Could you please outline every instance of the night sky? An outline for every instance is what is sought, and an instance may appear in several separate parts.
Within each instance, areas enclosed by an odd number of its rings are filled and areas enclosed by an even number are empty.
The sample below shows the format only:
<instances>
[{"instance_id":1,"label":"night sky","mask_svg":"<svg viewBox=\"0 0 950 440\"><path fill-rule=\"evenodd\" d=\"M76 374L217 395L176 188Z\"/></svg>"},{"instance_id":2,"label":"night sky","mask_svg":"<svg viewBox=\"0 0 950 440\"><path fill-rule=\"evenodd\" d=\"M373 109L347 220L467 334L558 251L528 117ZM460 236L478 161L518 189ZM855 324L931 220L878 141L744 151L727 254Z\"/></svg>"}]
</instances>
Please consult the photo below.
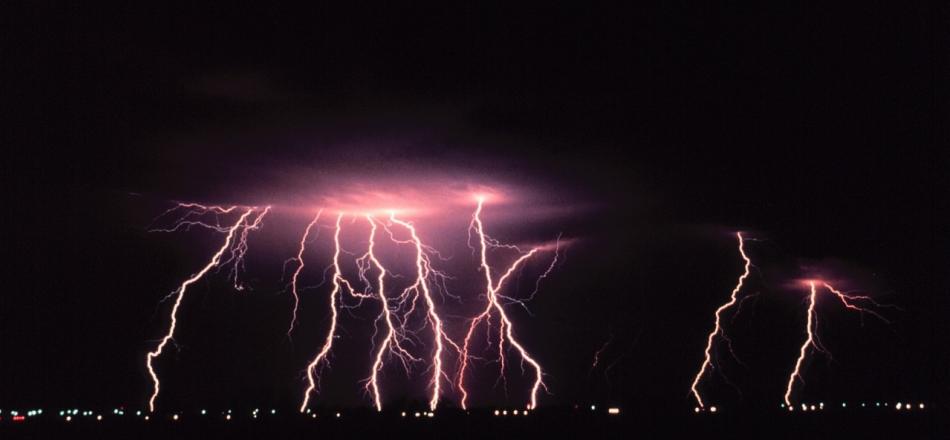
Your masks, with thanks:
<instances>
[{"instance_id":1,"label":"night sky","mask_svg":"<svg viewBox=\"0 0 950 440\"><path fill-rule=\"evenodd\" d=\"M946 53L941 27L948 13L931 4L863 5L860 9L823 4L759 5L665 2L622 10L544 5L488 10L477 6L331 9L320 5L309 11L251 10L221 6L97 10L36 4L16 14L19 28L5 50L7 135L11 137L2 160L4 278L0 309L0 406L145 406L150 388L143 358L167 327L168 304L158 303L220 247L221 236L204 232L166 234L146 232L153 219L176 201L280 206L251 237L245 280L252 290L236 293L220 275L195 285L182 308L179 351L169 350L158 365L165 384L159 407L176 408L271 405L296 408L303 388L301 372L322 341L327 317L325 288L305 292L299 331L290 342L285 335L291 303L280 274L314 208L349 185L426 194L445 184L490 186L510 191L511 201L485 210L488 232L508 243L569 238L563 258L530 306L532 315L511 307L519 337L545 367L551 395L540 394L541 406L602 403L691 411L689 390L716 307L726 300L742 268L733 233L744 230L754 266L740 316L726 319L740 365L719 344L717 356L736 389L715 373L703 381L704 396L724 406L777 406L803 336L806 293L794 280L816 274L901 309L882 309L891 325L847 312L829 298L818 301L822 338L835 360L813 356L797 394L806 400L908 399L942 403L950 389L948 194ZM326 371L319 405L369 406L357 382L368 370L370 309L350 316L333 369ZM494 385L494 366L479 367L477 405L524 404L526 383L512 364L508 397ZM433 244L457 256L451 271L465 270L465 228L473 206L456 207ZM395 368L387 371L387 403L424 401L420 376L407 381ZM308 284L317 284L330 255L316 245ZM521 294L530 291L543 259L520 280ZM609 341L597 369L589 370L596 350ZM451 336L461 338L460 318L455 318Z\"/></svg>"}]
</instances>

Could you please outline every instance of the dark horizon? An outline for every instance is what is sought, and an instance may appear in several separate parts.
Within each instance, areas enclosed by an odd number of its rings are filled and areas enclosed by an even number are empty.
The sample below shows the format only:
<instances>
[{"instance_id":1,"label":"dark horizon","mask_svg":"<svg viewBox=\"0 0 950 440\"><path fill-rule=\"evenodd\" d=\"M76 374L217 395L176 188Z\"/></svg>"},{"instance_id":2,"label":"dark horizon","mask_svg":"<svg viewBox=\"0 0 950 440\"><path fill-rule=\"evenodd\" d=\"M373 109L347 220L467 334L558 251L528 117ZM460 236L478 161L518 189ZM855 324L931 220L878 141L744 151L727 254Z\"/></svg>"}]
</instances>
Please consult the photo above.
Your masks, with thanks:
<instances>
[{"instance_id":1,"label":"dark horizon","mask_svg":"<svg viewBox=\"0 0 950 440\"><path fill-rule=\"evenodd\" d=\"M740 365L718 344L716 356L735 388L714 372L703 381L704 394L723 408L777 408L803 335L806 292L789 284L816 275L896 307L881 309L891 324L848 312L826 299L817 304L823 341L835 360L813 352L798 399L811 402L918 401L945 407L950 386L948 301L947 175L945 8L926 3L853 8L836 5L639 5L623 11L560 7L514 7L502 14L481 7L343 9L302 13L194 7L95 11L75 6L34 5L18 15L28 30L13 37L12 134L15 142L2 166L8 211L4 227L6 293L0 294L0 408L145 407L150 390L143 359L166 328L168 307L158 301L201 266L221 243L213 233L156 234L146 231L154 218L178 201L279 207L249 239L246 281L254 290L235 292L220 275L198 284L183 308L180 352L168 351L158 366L167 384L158 406L166 410L247 406L294 408L302 391L301 373L324 333L326 288L312 289L303 305L302 332L289 340L283 335L291 310L280 272L314 209L343 192L363 194L378 189L411 198L472 186L498 188L511 199L486 209L488 230L505 243L536 243L564 235L564 260L543 283L529 314L511 307L519 336L546 368L551 394L541 393L539 406L610 405L692 411L691 386L717 306L726 301L742 269L734 234L742 230L754 268L741 314L727 325ZM368 368L368 311L353 318L318 406L370 407L357 382ZM409 218L455 259L453 271L465 274L467 216L473 208L437 200L438 214ZM474 383L483 391L476 406L523 405L525 384L512 364L508 396L494 385L493 365L482 365ZM387 369L388 402L426 401L419 376L410 379ZM326 263L325 242L315 248L308 282L316 284ZM598 368L589 369L595 352L609 341ZM470 284L459 283L465 295L477 294ZM458 338L460 318L449 329Z\"/></svg>"}]
</instances>

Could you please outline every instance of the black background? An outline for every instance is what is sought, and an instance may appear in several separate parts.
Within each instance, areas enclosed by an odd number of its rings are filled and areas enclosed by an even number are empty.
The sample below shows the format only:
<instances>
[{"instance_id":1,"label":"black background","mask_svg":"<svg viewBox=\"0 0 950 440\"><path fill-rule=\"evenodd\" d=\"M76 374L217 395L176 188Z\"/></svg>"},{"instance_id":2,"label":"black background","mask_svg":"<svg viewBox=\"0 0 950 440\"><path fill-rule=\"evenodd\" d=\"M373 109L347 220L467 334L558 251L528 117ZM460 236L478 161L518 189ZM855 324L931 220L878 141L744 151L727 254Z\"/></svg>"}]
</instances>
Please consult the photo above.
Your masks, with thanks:
<instances>
[{"instance_id":1,"label":"black background","mask_svg":"<svg viewBox=\"0 0 950 440\"><path fill-rule=\"evenodd\" d=\"M177 199L224 203L265 203L281 168L297 163L343 167L368 159L374 173L386 174L388 159L434 167L461 162L474 174L503 171L565 203L596 207L547 224L544 230L578 239L533 306L534 318L519 315L520 334L546 366L553 395L541 395L542 404L616 403L629 407L692 410L689 388L715 308L725 299L741 269L731 231L744 230L757 239L747 247L758 268L750 282L751 299L730 332L744 367L717 353L742 397L715 374L704 380L705 395L726 406L777 407L802 334L804 293L787 287L803 265L819 267L902 311L886 309L891 326L843 312L830 301L821 305L823 338L836 361L817 356L810 362L802 398L815 401L904 400L942 402L950 389L947 350L948 283L946 113L946 9L927 3L866 3L856 7L797 2L749 6L723 2L662 2L618 10L586 5L567 6L313 7L310 11L252 10L231 6L96 9L40 4L5 14L15 30L5 45L7 145L3 166L3 287L0 302L0 406L144 406L149 389L142 359L164 327L166 310L155 305L212 252L216 238L200 234L155 236L144 231L150 220ZM320 311L311 307L314 338L282 339L289 301L277 293L275 268L294 251L292 246L252 255L249 275L265 288L235 296L223 281L211 281L195 295L179 338L186 348L159 367L169 384L159 403L167 408L297 405L300 372L318 339ZM325 405L368 405L354 385L321 396ZM593 352L610 340L600 367L590 371ZM288 230L299 231L306 219L283 219ZM339 145L355 142L370 146L351 152ZM483 404L506 402L498 392ZM524 399L514 390L508 403Z\"/></svg>"}]
</instances>

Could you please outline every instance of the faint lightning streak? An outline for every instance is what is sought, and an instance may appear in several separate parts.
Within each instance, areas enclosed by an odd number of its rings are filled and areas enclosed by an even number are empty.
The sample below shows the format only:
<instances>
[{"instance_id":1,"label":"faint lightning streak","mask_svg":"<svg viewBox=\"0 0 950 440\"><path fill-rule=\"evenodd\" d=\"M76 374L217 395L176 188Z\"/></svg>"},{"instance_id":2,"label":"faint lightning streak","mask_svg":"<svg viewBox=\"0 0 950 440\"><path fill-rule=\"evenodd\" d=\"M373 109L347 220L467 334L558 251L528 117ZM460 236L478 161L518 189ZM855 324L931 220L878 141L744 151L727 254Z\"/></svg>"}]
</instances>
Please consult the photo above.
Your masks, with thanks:
<instances>
[{"instance_id":1,"label":"faint lightning streak","mask_svg":"<svg viewBox=\"0 0 950 440\"><path fill-rule=\"evenodd\" d=\"M160 391L160 382L152 364L153 360L162 354L164 348L169 341L173 339L175 329L177 325L177 313L185 293L188 287L199 280L209 271L220 263L222 255L228 250L231 245L236 232L256 208L248 208L240 217L236 223L229 229L224 243L212 257L208 264L197 273L182 283L178 290L177 296L171 312L169 330L154 351L149 352L146 359L146 365L153 382L153 392L149 400L149 411L154 413L154 403Z\"/></svg>"},{"instance_id":2,"label":"faint lightning streak","mask_svg":"<svg viewBox=\"0 0 950 440\"><path fill-rule=\"evenodd\" d=\"M598 349L594 352L592 364L589 371L589 374L593 372L600 362L600 358L609 346L613 341L614 336L612 333L606 342Z\"/></svg>"},{"instance_id":3,"label":"faint lightning streak","mask_svg":"<svg viewBox=\"0 0 950 440\"><path fill-rule=\"evenodd\" d=\"M872 310L866 309L850 302L860 300L869 302L875 306L880 307L885 307L885 305L880 304L873 300L871 297L862 295L848 295L836 289L827 283L822 284L831 292L836 295L846 308L860 312L862 315L865 313L871 314L884 322L889 324L891 322L883 317L883 316Z\"/></svg>"},{"instance_id":4,"label":"faint lightning streak","mask_svg":"<svg viewBox=\"0 0 950 440\"><path fill-rule=\"evenodd\" d=\"M698 384L708 368L712 368L712 358L711 351L716 336L719 335L725 339L725 334L721 326L721 314L737 303L737 295L740 291L746 278L749 276L750 272L751 261L746 254L744 248L744 242L741 232L736 233L739 244L739 251L741 256L744 261L744 272L739 278L737 284L732 291L730 296L730 300L718 308L715 313L715 323L713 331L708 335L706 347L704 353L704 360L699 371L695 377L691 385L691 391L701 408L705 406L703 401L697 389Z\"/></svg>"},{"instance_id":5,"label":"faint lightning streak","mask_svg":"<svg viewBox=\"0 0 950 440\"><path fill-rule=\"evenodd\" d=\"M318 221L322 213L322 208L317 213L311 222L307 226L301 238L297 255L294 259L299 263L293 274L291 280L291 289L294 300L294 304L292 313L292 317L287 334L289 338L297 322L297 315L299 303L299 299L297 283L298 278L304 267L303 255L305 250L307 240L311 230Z\"/></svg>"}]
</instances>

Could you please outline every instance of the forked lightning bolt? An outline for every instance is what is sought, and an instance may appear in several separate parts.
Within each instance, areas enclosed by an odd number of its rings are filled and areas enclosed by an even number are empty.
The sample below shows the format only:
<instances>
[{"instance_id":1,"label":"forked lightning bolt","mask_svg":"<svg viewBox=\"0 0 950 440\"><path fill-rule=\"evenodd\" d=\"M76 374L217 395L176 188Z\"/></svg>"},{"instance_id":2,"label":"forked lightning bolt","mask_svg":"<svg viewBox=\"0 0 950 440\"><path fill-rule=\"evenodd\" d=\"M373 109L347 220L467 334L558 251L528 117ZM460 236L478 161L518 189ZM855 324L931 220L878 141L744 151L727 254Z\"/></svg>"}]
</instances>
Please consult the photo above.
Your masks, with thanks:
<instances>
[{"instance_id":1,"label":"forked lightning bolt","mask_svg":"<svg viewBox=\"0 0 950 440\"><path fill-rule=\"evenodd\" d=\"M740 231L736 233L739 245L739 252L744 262L744 270L737 283L731 293L729 301L723 304L716 310L714 327L707 337L707 342L704 353L704 360L691 385L691 391L695 398L700 408L704 408L705 406L697 387L707 369L715 368L712 362L712 349L716 336L720 336L728 342L729 341L722 327L721 321L723 312L734 306L737 302L737 296L741 290L746 279L750 273L751 261L745 253L744 244L744 240Z\"/></svg>"},{"instance_id":2,"label":"forked lightning bolt","mask_svg":"<svg viewBox=\"0 0 950 440\"><path fill-rule=\"evenodd\" d=\"M359 278L367 287L366 292L359 292L343 277L339 262L341 223L344 213L337 217L334 239L333 288L331 295L331 325L322 349L307 367L308 385L299 411L305 411L312 395L319 383L318 366L326 364L336 330L336 321L340 306L336 300L344 288L358 300L375 299L380 303L381 311L375 322L382 322L385 328L381 343L374 347L370 375L365 380L364 388L372 397L377 410L382 411L382 397L379 374L384 367L387 355L395 356L408 375L412 363L422 361L402 345L415 333L407 324L416 307L416 303L421 296L425 304L426 326L432 329L432 339L435 345L432 357L429 408L434 411L437 407L442 393L442 382L445 376L443 355L446 344L456 349L461 350L448 336L444 330L443 321L437 312L430 283L438 284L446 275L432 268L429 254L436 252L422 243L413 224L396 218L394 213L389 213L388 224L370 215L363 215L370 226L368 251L358 258ZM416 273L413 283L396 295L386 290L386 278L389 273L376 254L376 249L380 226L384 229L393 243L413 245L416 251L415 263ZM406 229L411 237L407 240L397 239L390 225L398 225ZM369 276L370 271L375 271L377 275L374 283ZM375 294L365 293L375 290ZM374 341L378 331L373 336Z\"/></svg>"},{"instance_id":3,"label":"forked lightning bolt","mask_svg":"<svg viewBox=\"0 0 950 440\"><path fill-rule=\"evenodd\" d=\"M237 288L239 285L237 279L239 265L243 265L243 259L247 249L247 231L260 227L260 222L270 209L269 206L261 210L255 207L246 208L236 222L229 227L223 227L218 223L216 217L214 224L195 219L205 214L227 214L233 211L238 207L225 208L214 206L209 207L191 203L181 204L167 211L164 215L177 209L187 209L186 213L170 229L156 229L156 231L174 231L182 229L189 229L194 226L204 227L226 234L225 242L202 269L183 282L170 296L174 296L175 300L170 315L170 323L168 331L160 341L155 350L148 353L146 359L146 366L153 383L153 391L149 401L149 411L154 412L155 403L160 391L160 381L153 367L153 360L159 357L168 343L173 340L177 322L177 314L185 294L188 288L207 274L210 270L230 263L235 264L231 275ZM254 221L249 223L248 218L257 210L258 214ZM223 256L230 250L229 256L222 261Z\"/></svg>"},{"instance_id":4,"label":"forked lightning bolt","mask_svg":"<svg viewBox=\"0 0 950 440\"><path fill-rule=\"evenodd\" d=\"M337 296L340 292L343 280L339 262L340 250L341 252L340 243L341 221L344 214L340 213L337 217L335 224L333 266L334 271L331 282L333 286L329 296L330 302L331 322L322 347L318 353L308 365L306 371L308 386L305 391L303 401L300 407L300 412L304 412L308 405L311 394L315 391L319 383L319 374L317 368L327 362L326 358L331 350L336 331L338 316Z\"/></svg>"},{"instance_id":5,"label":"forked lightning bolt","mask_svg":"<svg viewBox=\"0 0 950 440\"><path fill-rule=\"evenodd\" d=\"M308 237L313 227L319 220L323 210L319 210L315 217L307 226L301 238L298 254L295 258L291 259L297 262L297 266L291 278L291 289L294 301L290 326L287 332L288 339L290 337L297 322L297 315L299 304L299 296L297 282L300 274L304 267L303 255L305 250Z\"/></svg>"},{"instance_id":6,"label":"forked lightning bolt","mask_svg":"<svg viewBox=\"0 0 950 440\"><path fill-rule=\"evenodd\" d=\"M416 279L413 285L406 288L400 296L406 299L410 292L421 292L427 306L427 324L432 330L432 338L436 347L432 356L432 377L429 383L431 394L429 405L431 412L437 408L441 394L441 382L445 374L443 370L442 354L444 349L444 343L450 344L456 351L462 350L445 333L442 320L436 310L436 305L429 287L428 282L430 275L436 272L431 268L430 260L425 251L425 247L419 237L415 228L411 223L396 219L394 213L390 213L390 221L407 229L411 237L411 242L416 248ZM444 277L440 272L435 274Z\"/></svg>"},{"instance_id":7,"label":"forked lightning bolt","mask_svg":"<svg viewBox=\"0 0 950 440\"><path fill-rule=\"evenodd\" d=\"M474 332L481 322L489 320L494 310L500 318L499 327L498 352L500 368L500 377L504 377L504 372L506 363L504 345L506 340L518 351L523 361L530 364L535 373L535 379L531 388L528 409L537 408L537 393L542 388L547 389L543 379L543 372L540 364L528 352L514 336L513 325L499 301L499 292L504 286L505 281L527 260L539 252L540 248L533 248L516 259L497 279L493 277L487 254L489 247L501 247L521 251L517 247L509 245L500 245L485 233L481 215L484 199L480 197L470 225L470 230L474 230L479 239L480 266L485 278L485 290L486 304L482 312L472 318L461 349L458 377L458 387L462 396L461 405L463 409L467 408L468 391L465 387L465 375L473 357L469 350ZM552 269L553 263L544 274L546 275Z\"/></svg>"},{"instance_id":8,"label":"forked lightning bolt","mask_svg":"<svg viewBox=\"0 0 950 440\"><path fill-rule=\"evenodd\" d=\"M798 381L804 382L802 378L802 369L804 361L810 348L829 355L828 351L822 346L817 334L818 319L816 310L817 292L816 280L808 280L810 290L807 313L806 330L806 338L799 350L799 355L788 379L784 399L785 404L790 410L793 408L791 400L794 384ZM859 295L849 295L841 292L823 281L821 285L834 295L848 309L857 311L862 314L867 313L887 323L889 322L877 312L857 305L855 301L866 301L875 306L885 307L867 296Z\"/></svg>"},{"instance_id":9,"label":"forked lightning bolt","mask_svg":"<svg viewBox=\"0 0 950 440\"><path fill-rule=\"evenodd\" d=\"M462 407L467 407L466 371L475 357L469 353L473 334L483 321L488 328L493 315L498 317L498 343L499 380L505 380L506 347L513 347L519 352L522 362L530 365L534 372L528 408L536 408L538 391L546 387L541 366L515 336L514 327L504 307L509 304L525 305L538 291L541 281L550 274L558 260L560 237L554 246L554 256L549 266L536 280L534 291L524 300L501 294L508 279L525 265L526 261L547 248L535 247L525 251L516 246L499 243L485 233L481 217L484 199L480 198L469 225L469 240L475 234L478 238L479 269L485 278L483 311L471 320L462 347L449 337L443 317L439 314L437 296L459 298L449 293L446 282L450 277L433 266L433 258L445 259L438 251L424 243L415 224L398 218L394 210L387 217L378 218L368 213L338 213L334 225L332 262L325 272L333 270L329 295L329 324L320 348L305 368L306 385L299 410L304 413L319 390L322 368L329 365L341 310L359 307L366 301L378 302L381 311L374 322L370 372L362 385L378 411L383 410L383 393L380 375L393 358L409 376L415 363L426 363L428 402L430 411L435 411L447 389L458 389L462 397ZM239 278L248 250L248 234L259 227L271 208L207 206L195 203L181 203L159 216L157 220L176 212L180 216L171 226L152 230L169 232L202 228L225 235L225 241L204 267L185 281L166 298L174 298L168 331L155 349L147 355L146 364L153 383L153 392L149 400L149 410L153 412L161 384L152 363L174 339L179 309L187 290L211 271L230 266L227 278L237 290L245 289ZM355 258L358 274L351 282L344 274L341 263L343 219L365 219L369 226L366 252ZM295 264L289 284L294 303L287 333L288 339L299 323L300 279L306 269L305 254L324 211L319 209L300 236L295 256L284 262ZM396 246L411 246L414 250L414 274L407 287L399 289L390 288L391 279L403 276L387 269L378 252L380 240L386 240ZM518 257L503 270L493 271L488 259L489 249L501 249L517 253ZM458 356L457 384L447 370L445 356L454 351ZM433 344L425 356L414 353L423 339ZM239 214L235 223L222 223L220 219ZM346 297L355 299L355 304L347 304Z\"/></svg>"},{"instance_id":10,"label":"forked lightning bolt","mask_svg":"<svg viewBox=\"0 0 950 440\"><path fill-rule=\"evenodd\" d=\"M378 293L381 304L381 317L386 325L386 333L383 341L377 349L370 377L366 379L365 389L372 392L377 411L382 411L382 402L378 380L378 374L383 367L383 356L388 352L398 358L408 373L408 362L419 360L401 346L401 336L394 325L390 304L386 296L384 286L384 280L387 272L377 258L374 252L377 229L376 221L369 215L365 216L371 227L369 238L369 248L364 257L369 260L379 273L377 281Z\"/></svg>"}]
</instances>

